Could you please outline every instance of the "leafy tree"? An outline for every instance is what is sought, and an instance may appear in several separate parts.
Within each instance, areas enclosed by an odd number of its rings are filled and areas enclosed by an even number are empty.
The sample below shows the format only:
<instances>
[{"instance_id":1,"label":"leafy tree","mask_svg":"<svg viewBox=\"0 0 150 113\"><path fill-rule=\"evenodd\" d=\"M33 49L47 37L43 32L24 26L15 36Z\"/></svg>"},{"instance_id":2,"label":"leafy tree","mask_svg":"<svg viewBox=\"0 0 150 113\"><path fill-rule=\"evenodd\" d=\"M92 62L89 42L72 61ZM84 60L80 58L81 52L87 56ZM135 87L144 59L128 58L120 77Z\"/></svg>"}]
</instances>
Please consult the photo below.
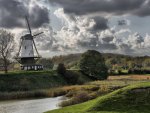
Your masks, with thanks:
<instances>
[{"instance_id":1,"label":"leafy tree","mask_svg":"<svg viewBox=\"0 0 150 113\"><path fill-rule=\"evenodd\" d=\"M107 79L108 75L108 70L105 64L105 60L104 59L99 52L98 52L94 50L89 50L83 54L80 61L79 66L82 72L87 75L96 79Z\"/></svg>"},{"instance_id":2,"label":"leafy tree","mask_svg":"<svg viewBox=\"0 0 150 113\"><path fill-rule=\"evenodd\" d=\"M109 59L106 59L105 62L106 66L110 69L112 69L113 65L111 62L113 60Z\"/></svg>"},{"instance_id":3,"label":"leafy tree","mask_svg":"<svg viewBox=\"0 0 150 113\"><path fill-rule=\"evenodd\" d=\"M8 71L8 69L9 61L11 57L11 55L14 49L14 38L13 34L12 34L9 32L3 29L0 29L0 57L2 58L3 62L3 64L5 72L6 74Z\"/></svg>"}]
</instances>

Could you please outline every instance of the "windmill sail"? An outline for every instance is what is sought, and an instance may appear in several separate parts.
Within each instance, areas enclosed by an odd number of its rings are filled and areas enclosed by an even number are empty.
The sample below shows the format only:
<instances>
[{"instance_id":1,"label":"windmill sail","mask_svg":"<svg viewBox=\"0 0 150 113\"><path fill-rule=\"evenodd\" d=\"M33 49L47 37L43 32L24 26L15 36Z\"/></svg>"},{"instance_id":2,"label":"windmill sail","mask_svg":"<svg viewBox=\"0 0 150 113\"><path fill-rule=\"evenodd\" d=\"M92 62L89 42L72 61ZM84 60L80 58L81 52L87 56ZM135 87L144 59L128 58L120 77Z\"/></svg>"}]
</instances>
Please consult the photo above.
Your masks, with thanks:
<instances>
[{"instance_id":1,"label":"windmill sail","mask_svg":"<svg viewBox=\"0 0 150 113\"><path fill-rule=\"evenodd\" d=\"M25 17L27 24L28 28L31 35L32 35L31 27L30 26L29 21L27 17L28 16Z\"/></svg>"}]
</instances>

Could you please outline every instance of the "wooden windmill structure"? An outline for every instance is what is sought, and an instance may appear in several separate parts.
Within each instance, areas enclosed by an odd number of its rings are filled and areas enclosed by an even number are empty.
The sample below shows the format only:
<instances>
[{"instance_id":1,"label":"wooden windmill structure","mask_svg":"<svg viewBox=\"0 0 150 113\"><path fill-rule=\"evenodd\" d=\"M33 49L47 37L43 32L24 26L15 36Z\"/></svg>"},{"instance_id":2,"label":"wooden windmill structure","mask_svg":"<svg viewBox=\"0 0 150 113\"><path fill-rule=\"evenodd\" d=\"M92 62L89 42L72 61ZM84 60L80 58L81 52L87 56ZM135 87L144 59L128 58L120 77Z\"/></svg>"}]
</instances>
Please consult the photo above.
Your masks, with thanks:
<instances>
[{"instance_id":1,"label":"wooden windmill structure","mask_svg":"<svg viewBox=\"0 0 150 113\"><path fill-rule=\"evenodd\" d=\"M30 33L26 34L20 38L20 44L18 53L16 59L21 65L21 69L24 70L42 70L43 68L43 66L41 65L37 65L36 63L41 57L38 52L37 48L36 47L35 41L34 40L36 37L37 36L43 33L43 32L33 35L31 29L29 22L27 17L25 17L26 19L27 25L29 32Z\"/></svg>"}]
</instances>

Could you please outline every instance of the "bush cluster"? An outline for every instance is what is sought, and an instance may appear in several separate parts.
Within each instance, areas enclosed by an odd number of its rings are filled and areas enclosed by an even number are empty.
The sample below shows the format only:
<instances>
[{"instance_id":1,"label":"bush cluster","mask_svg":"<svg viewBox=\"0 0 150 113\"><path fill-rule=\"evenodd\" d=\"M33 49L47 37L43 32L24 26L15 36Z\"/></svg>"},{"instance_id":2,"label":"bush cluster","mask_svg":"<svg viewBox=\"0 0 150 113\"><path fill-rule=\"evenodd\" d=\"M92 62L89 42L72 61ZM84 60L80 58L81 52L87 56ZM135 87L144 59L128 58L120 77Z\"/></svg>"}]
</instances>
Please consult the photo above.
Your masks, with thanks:
<instances>
[{"instance_id":1,"label":"bush cluster","mask_svg":"<svg viewBox=\"0 0 150 113\"><path fill-rule=\"evenodd\" d=\"M130 74L150 74L150 70L146 70L138 69L131 69L127 72Z\"/></svg>"},{"instance_id":2,"label":"bush cluster","mask_svg":"<svg viewBox=\"0 0 150 113\"><path fill-rule=\"evenodd\" d=\"M66 80L68 83L69 84L77 84L78 82L79 75L75 72L68 70L67 71L64 65L65 64L60 63L58 66L57 70L58 74L62 75Z\"/></svg>"}]
</instances>

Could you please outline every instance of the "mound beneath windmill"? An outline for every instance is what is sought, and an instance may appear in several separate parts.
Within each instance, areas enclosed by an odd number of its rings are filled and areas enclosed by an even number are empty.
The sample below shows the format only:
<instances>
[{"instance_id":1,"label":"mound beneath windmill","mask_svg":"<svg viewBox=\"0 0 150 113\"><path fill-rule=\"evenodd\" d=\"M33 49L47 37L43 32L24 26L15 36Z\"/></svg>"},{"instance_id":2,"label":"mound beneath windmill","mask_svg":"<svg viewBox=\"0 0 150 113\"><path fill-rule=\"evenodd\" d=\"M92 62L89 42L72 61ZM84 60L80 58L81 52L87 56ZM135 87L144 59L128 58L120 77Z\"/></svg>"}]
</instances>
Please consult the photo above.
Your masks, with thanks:
<instances>
[{"instance_id":1,"label":"mound beneath windmill","mask_svg":"<svg viewBox=\"0 0 150 113\"><path fill-rule=\"evenodd\" d=\"M146 83L138 84L126 87L113 92L107 95L103 96L91 101L84 103L68 107L57 110L51 111L47 113L150 113L150 82L148 83Z\"/></svg>"}]
</instances>

